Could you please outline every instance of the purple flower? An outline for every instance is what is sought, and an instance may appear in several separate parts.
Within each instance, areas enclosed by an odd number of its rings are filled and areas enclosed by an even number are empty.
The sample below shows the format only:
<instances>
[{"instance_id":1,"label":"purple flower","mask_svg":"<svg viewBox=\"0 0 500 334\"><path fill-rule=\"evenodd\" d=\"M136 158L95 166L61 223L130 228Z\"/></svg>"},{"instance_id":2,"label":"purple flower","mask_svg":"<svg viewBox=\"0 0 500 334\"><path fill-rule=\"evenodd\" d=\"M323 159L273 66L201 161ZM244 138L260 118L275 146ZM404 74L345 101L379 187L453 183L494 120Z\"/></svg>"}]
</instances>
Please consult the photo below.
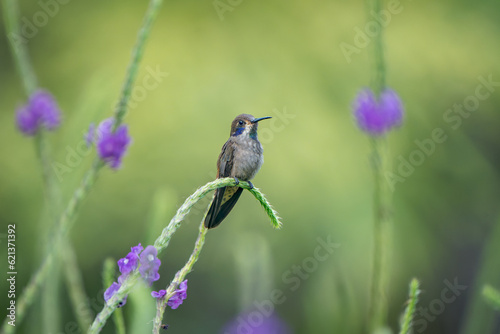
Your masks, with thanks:
<instances>
[{"instance_id":1,"label":"purple flower","mask_svg":"<svg viewBox=\"0 0 500 334\"><path fill-rule=\"evenodd\" d=\"M361 130L366 132L373 136L378 136L383 134L395 127L400 126L402 122L403 112L403 107L402 102L397 94L392 89L385 89L380 95L379 99L377 100L373 92L369 89L363 89L357 96L354 102L354 116Z\"/></svg>"},{"instance_id":2,"label":"purple flower","mask_svg":"<svg viewBox=\"0 0 500 334\"><path fill-rule=\"evenodd\" d=\"M97 130L98 133L97 146L98 153L101 159L107 163L112 168L117 170L120 166L122 161L121 161L131 141L131 138L128 134L128 127L125 125L120 125L114 133L112 130L114 121L113 117L102 121Z\"/></svg>"},{"instance_id":3,"label":"purple flower","mask_svg":"<svg viewBox=\"0 0 500 334\"><path fill-rule=\"evenodd\" d=\"M151 292L151 296L155 298L161 298L165 296L166 294L166 290L162 290L164 289L157 291L159 292L153 291Z\"/></svg>"},{"instance_id":4,"label":"purple flower","mask_svg":"<svg viewBox=\"0 0 500 334\"><path fill-rule=\"evenodd\" d=\"M21 106L16 112L16 120L19 130L23 133L27 135L34 135L38 128L38 120L33 113L29 110L28 106Z\"/></svg>"},{"instance_id":5,"label":"purple flower","mask_svg":"<svg viewBox=\"0 0 500 334\"><path fill-rule=\"evenodd\" d=\"M113 282L111 286L105 291L104 296L105 302L107 303L112 297L120 288L121 287L121 283L119 283ZM126 296L120 301L118 306L120 307L126 304L127 298L129 296Z\"/></svg>"},{"instance_id":6,"label":"purple flower","mask_svg":"<svg viewBox=\"0 0 500 334\"><path fill-rule=\"evenodd\" d=\"M225 327L223 331L224 334L238 334L242 333L255 334L290 334L292 333L288 325L275 315L274 313L268 316L257 310L253 310L255 311L243 313Z\"/></svg>"},{"instance_id":7,"label":"purple flower","mask_svg":"<svg viewBox=\"0 0 500 334\"><path fill-rule=\"evenodd\" d=\"M144 249L142 245L141 244L140 242L137 246L135 246L131 247L131 252L137 254L138 256L143 249Z\"/></svg>"},{"instance_id":8,"label":"purple flower","mask_svg":"<svg viewBox=\"0 0 500 334\"><path fill-rule=\"evenodd\" d=\"M42 125L48 130L55 130L60 124L60 115L61 113L57 104L53 96L49 93L43 90L39 90L31 95L27 104L19 108L16 112L16 122L20 131L27 135L31 136L35 134Z\"/></svg>"},{"instance_id":9,"label":"purple flower","mask_svg":"<svg viewBox=\"0 0 500 334\"><path fill-rule=\"evenodd\" d=\"M105 291L104 296L105 301L108 302L109 299L118 291L121 286L122 285L116 282L113 282L111 286Z\"/></svg>"},{"instance_id":10,"label":"purple flower","mask_svg":"<svg viewBox=\"0 0 500 334\"><path fill-rule=\"evenodd\" d=\"M153 246L149 245L140 255L140 265L139 271L141 275L148 283L150 285L155 281L159 279L160 277L158 270L162 262L157 258L157 249Z\"/></svg>"},{"instance_id":11,"label":"purple flower","mask_svg":"<svg viewBox=\"0 0 500 334\"><path fill-rule=\"evenodd\" d=\"M90 123L88 131L84 138L85 138L85 140L87 147L89 147L94 143L95 137L95 131L96 133L95 125L94 123Z\"/></svg>"},{"instance_id":12,"label":"purple flower","mask_svg":"<svg viewBox=\"0 0 500 334\"><path fill-rule=\"evenodd\" d=\"M137 246L131 247L131 252L128 253L125 258L122 258L117 262L119 267L120 272L124 275L126 275L137 268L138 264L139 257L139 253L143 250L143 248L140 243Z\"/></svg>"},{"instance_id":13,"label":"purple flower","mask_svg":"<svg viewBox=\"0 0 500 334\"><path fill-rule=\"evenodd\" d=\"M179 284L179 288L176 290L174 295L168 300L167 305L171 307L173 309L177 309L183 302L187 297L187 280L185 280Z\"/></svg>"}]
</instances>

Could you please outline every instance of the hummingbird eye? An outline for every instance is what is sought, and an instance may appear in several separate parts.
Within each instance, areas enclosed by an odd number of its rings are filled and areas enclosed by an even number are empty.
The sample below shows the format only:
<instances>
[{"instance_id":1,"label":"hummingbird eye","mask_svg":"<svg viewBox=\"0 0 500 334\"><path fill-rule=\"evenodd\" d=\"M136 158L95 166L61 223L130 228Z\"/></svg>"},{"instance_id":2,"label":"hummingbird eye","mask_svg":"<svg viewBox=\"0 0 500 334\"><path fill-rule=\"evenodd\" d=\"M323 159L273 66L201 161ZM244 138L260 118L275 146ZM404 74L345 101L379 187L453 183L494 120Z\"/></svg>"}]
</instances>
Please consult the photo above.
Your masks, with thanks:
<instances>
[{"instance_id":1,"label":"hummingbird eye","mask_svg":"<svg viewBox=\"0 0 500 334\"><path fill-rule=\"evenodd\" d=\"M244 123L243 119L242 121L241 119L238 123L240 124L238 125L243 125Z\"/></svg>"}]
</instances>

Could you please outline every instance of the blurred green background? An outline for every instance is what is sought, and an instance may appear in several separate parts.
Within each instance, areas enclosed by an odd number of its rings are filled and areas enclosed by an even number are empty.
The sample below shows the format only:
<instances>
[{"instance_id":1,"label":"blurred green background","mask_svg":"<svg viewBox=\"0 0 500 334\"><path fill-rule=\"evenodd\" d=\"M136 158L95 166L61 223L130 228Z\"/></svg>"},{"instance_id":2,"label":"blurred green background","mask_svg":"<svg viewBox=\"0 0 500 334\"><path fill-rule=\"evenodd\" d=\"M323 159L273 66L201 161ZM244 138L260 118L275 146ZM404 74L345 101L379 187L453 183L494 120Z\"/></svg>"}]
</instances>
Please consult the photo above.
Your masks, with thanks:
<instances>
[{"instance_id":1,"label":"blurred green background","mask_svg":"<svg viewBox=\"0 0 500 334\"><path fill-rule=\"evenodd\" d=\"M277 314L297 333L361 333L365 330L372 248L372 178L369 161L369 140L353 123L350 105L358 90L371 80L371 47L363 48L348 63L339 46L342 42L354 45L355 27L364 28L366 15L363 1L242 1L220 17L211 1L165 1L146 47L127 119L134 140L119 172L104 169L82 208L71 235L89 299L102 298L101 270L105 257L122 258L136 243L150 243L188 195L215 177L217 156L228 137L231 120L240 113L274 117L260 124L260 137L265 149L265 164L254 181L283 217L284 229L274 231L259 204L247 191L221 226L208 232L205 249L189 278L188 300L178 309L167 311L165 321L173 333L222 333L222 328L254 299L267 299L272 288L282 290L287 299L276 307ZM395 171L418 147L414 141L430 138L433 130L441 127L447 137L404 182L396 183L391 271L389 326L396 329L407 298L408 283L413 276L422 281L421 307L429 308L446 287L446 280L468 286L456 299L426 323L425 333L460 333L477 291L475 286L486 244L499 217L500 181L500 93L500 86L455 128L442 119L448 109L474 95L481 76L500 82L498 1L401 1L402 12L392 16L385 35L389 85L399 93L407 108L403 127L389 135ZM73 1L59 5L58 11L27 42L40 85L54 93L64 114L63 127L49 136L56 161L72 169L60 177L66 202L95 155L95 151L74 155L90 122L98 122L112 114L147 3L135 1ZM19 293L40 263L45 229L42 181L32 139L21 136L14 124L14 109L25 101L21 83L16 72L2 25L0 37L0 142L0 219L4 238L8 222L17 224L17 288ZM162 256L161 279L152 286L157 290L165 287L190 255L203 211L209 201L205 199L183 224ZM325 261L318 263L295 291L283 276L314 254L318 240L329 238L340 245ZM18 333L39 333L42 321L39 301L30 310ZM63 327L75 319L61 279L61 307L52 311L61 317L60 333L71 333ZM21 1L21 14L29 23L43 7L34 1ZM139 333L150 332L153 310L135 322ZM128 324L138 313L133 300L123 308ZM150 71L165 72L149 90ZM2 237L0 253L5 264L6 246ZM110 320L103 332L114 333L114 326ZM155 216L162 218L161 226L151 227ZM492 269L498 280L489 282L499 288L498 270ZM0 291L7 291L6 279L1 280ZM4 311L8 301L2 293L1 306Z\"/></svg>"}]
</instances>

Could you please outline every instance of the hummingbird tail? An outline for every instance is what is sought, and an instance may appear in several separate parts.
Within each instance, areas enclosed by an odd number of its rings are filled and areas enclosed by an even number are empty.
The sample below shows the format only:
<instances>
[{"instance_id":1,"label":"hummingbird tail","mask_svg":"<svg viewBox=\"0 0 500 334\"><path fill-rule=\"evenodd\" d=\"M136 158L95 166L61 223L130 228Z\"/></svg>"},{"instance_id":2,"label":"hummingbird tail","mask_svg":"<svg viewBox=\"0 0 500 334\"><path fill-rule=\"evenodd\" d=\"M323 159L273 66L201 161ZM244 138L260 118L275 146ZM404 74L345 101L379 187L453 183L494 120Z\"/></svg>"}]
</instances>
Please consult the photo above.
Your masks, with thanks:
<instances>
[{"instance_id":1,"label":"hummingbird tail","mask_svg":"<svg viewBox=\"0 0 500 334\"><path fill-rule=\"evenodd\" d=\"M243 190L244 189L236 186L234 187L226 187L217 189L215 195L204 222L205 227L209 229L217 227L225 218L229 213L232 209L238 200Z\"/></svg>"}]
</instances>

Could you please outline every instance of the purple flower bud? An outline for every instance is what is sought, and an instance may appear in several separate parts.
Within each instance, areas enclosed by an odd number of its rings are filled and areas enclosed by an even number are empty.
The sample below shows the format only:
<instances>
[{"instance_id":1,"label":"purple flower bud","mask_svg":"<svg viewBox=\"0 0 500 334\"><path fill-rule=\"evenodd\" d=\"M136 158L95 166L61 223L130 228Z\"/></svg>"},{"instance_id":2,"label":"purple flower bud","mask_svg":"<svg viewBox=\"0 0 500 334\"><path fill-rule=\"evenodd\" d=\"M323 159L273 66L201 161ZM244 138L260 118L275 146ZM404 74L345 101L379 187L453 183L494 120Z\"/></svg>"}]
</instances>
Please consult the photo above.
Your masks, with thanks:
<instances>
[{"instance_id":1,"label":"purple flower bud","mask_svg":"<svg viewBox=\"0 0 500 334\"><path fill-rule=\"evenodd\" d=\"M105 302L107 303L112 297L120 288L121 287L121 283L119 283L113 282L111 286L105 291L104 296ZM127 300L127 297L129 296L126 296L119 302L118 307L121 307L125 305Z\"/></svg>"},{"instance_id":2,"label":"purple flower bud","mask_svg":"<svg viewBox=\"0 0 500 334\"><path fill-rule=\"evenodd\" d=\"M154 246L150 246L145 247L147 248L141 253L140 258L140 266L139 271L141 275L148 283L150 285L155 281L157 281L160 277L158 270L162 262L157 258L157 250Z\"/></svg>"},{"instance_id":3,"label":"purple flower bud","mask_svg":"<svg viewBox=\"0 0 500 334\"><path fill-rule=\"evenodd\" d=\"M389 89L384 90L380 95L379 99L377 100L373 92L369 89L364 89L359 93L354 102L354 116L360 128L364 131L373 136L378 136L384 134L393 128L401 125L403 114L403 105L398 95L393 90Z\"/></svg>"},{"instance_id":4,"label":"purple flower bud","mask_svg":"<svg viewBox=\"0 0 500 334\"><path fill-rule=\"evenodd\" d=\"M128 134L128 127L125 125L120 125L114 133L112 130L114 121L113 117L102 121L97 130L98 133L97 146L98 153L101 159L107 163L112 169L118 169L121 165L122 159L125 154L128 147L131 142L131 138Z\"/></svg>"},{"instance_id":5,"label":"purple flower bud","mask_svg":"<svg viewBox=\"0 0 500 334\"><path fill-rule=\"evenodd\" d=\"M29 106L21 106L16 112L16 122L18 127L20 131L26 135L31 136L35 134L39 126L38 122L38 118L30 111Z\"/></svg>"},{"instance_id":6,"label":"purple flower bud","mask_svg":"<svg viewBox=\"0 0 500 334\"><path fill-rule=\"evenodd\" d=\"M151 296L155 298L161 298L165 296L166 294L166 290L162 290L164 289L157 291L159 292L153 291L151 292Z\"/></svg>"},{"instance_id":7,"label":"purple flower bud","mask_svg":"<svg viewBox=\"0 0 500 334\"><path fill-rule=\"evenodd\" d=\"M116 282L113 282L111 286L105 291L104 296L105 301L108 302L108 301L120 288L121 286L122 285Z\"/></svg>"},{"instance_id":8,"label":"purple flower bud","mask_svg":"<svg viewBox=\"0 0 500 334\"><path fill-rule=\"evenodd\" d=\"M131 252L128 253L125 258L122 258L117 262L121 273L126 276L127 275L132 271L136 269L138 265L139 258L139 254L143 249L143 248L140 243L137 246L131 247Z\"/></svg>"},{"instance_id":9,"label":"purple flower bud","mask_svg":"<svg viewBox=\"0 0 500 334\"><path fill-rule=\"evenodd\" d=\"M61 113L57 104L53 96L49 93L42 90L38 90L31 95L27 104L18 109L16 113L16 120L19 130L25 134L30 136L35 134L42 125L48 130L55 130L60 124Z\"/></svg>"},{"instance_id":10,"label":"purple flower bud","mask_svg":"<svg viewBox=\"0 0 500 334\"><path fill-rule=\"evenodd\" d=\"M173 309L177 309L183 302L187 297L187 280L185 280L179 284L179 288L176 290L174 295L168 300L167 305L171 307Z\"/></svg>"}]
</instances>

